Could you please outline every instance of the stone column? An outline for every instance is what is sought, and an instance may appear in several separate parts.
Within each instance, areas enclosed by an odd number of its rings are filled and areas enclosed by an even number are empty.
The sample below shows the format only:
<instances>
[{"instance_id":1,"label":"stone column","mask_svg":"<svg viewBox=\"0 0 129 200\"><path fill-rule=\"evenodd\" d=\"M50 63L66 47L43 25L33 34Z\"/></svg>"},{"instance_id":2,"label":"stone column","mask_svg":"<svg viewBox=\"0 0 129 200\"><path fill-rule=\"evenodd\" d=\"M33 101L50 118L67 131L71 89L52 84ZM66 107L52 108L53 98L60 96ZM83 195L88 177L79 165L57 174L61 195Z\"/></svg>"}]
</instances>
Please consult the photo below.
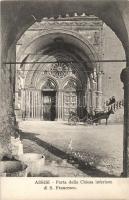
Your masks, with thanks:
<instances>
[{"instance_id":1,"label":"stone column","mask_svg":"<svg viewBox=\"0 0 129 200\"><path fill-rule=\"evenodd\" d=\"M62 121L64 117L64 91L62 91L62 98L61 102L62 112Z\"/></svg>"},{"instance_id":2,"label":"stone column","mask_svg":"<svg viewBox=\"0 0 129 200\"><path fill-rule=\"evenodd\" d=\"M58 114L58 121L62 120L62 91L60 89L58 92L58 108L57 106Z\"/></svg>"},{"instance_id":3,"label":"stone column","mask_svg":"<svg viewBox=\"0 0 129 200\"><path fill-rule=\"evenodd\" d=\"M86 102L85 102L87 106L88 111L90 111L90 110L91 101L90 103L91 99L90 101L91 93L90 86L90 82L89 77L87 81L87 85L86 98Z\"/></svg>"},{"instance_id":4,"label":"stone column","mask_svg":"<svg viewBox=\"0 0 129 200\"><path fill-rule=\"evenodd\" d=\"M15 54L15 45L12 45L8 51L8 58L7 58L4 53L7 51L4 52L4 46L2 46L1 62L0 71L1 76L0 77L0 112L1 110L0 119L0 161L3 157L4 156L12 158L11 157L13 153L12 150L11 136L14 137L14 138L19 136L17 122L16 124L16 119L14 111L15 105L15 70L16 72L15 64L10 64L10 62L14 63L16 59ZM6 41L2 41L4 45L7 45ZM7 49L10 47L6 46Z\"/></svg>"},{"instance_id":5,"label":"stone column","mask_svg":"<svg viewBox=\"0 0 129 200\"><path fill-rule=\"evenodd\" d=\"M95 110L96 106L96 81L95 83L93 79L92 86L92 109Z\"/></svg>"},{"instance_id":6,"label":"stone column","mask_svg":"<svg viewBox=\"0 0 129 200\"><path fill-rule=\"evenodd\" d=\"M91 77L90 82L89 95L89 111L92 112L93 110L93 84L92 79Z\"/></svg>"},{"instance_id":7,"label":"stone column","mask_svg":"<svg viewBox=\"0 0 129 200\"><path fill-rule=\"evenodd\" d=\"M25 89L21 89L21 110L22 114L21 112L22 116L23 121L25 118Z\"/></svg>"},{"instance_id":8,"label":"stone column","mask_svg":"<svg viewBox=\"0 0 129 200\"><path fill-rule=\"evenodd\" d=\"M85 89L82 91L82 95L83 107L85 107L87 103L87 98L86 100L87 96L87 91Z\"/></svg>"},{"instance_id":9,"label":"stone column","mask_svg":"<svg viewBox=\"0 0 129 200\"><path fill-rule=\"evenodd\" d=\"M87 104L86 102L88 110L89 112L90 106L90 92L88 88L87 95Z\"/></svg>"},{"instance_id":10,"label":"stone column","mask_svg":"<svg viewBox=\"0 0 129 200\"><path fill-rule=\"evenodd\" d=\"M88 93L88 97L89 107L89 112L92 112L93 108L92 103L93 103L92 99L93 101L92 96L92 89L89 89Z\"/></svg>"},{"instance_id":11,"label":"stone column","mask_svg":"<svg viewBox=\"0 0 129 200\"><path fill-rule=\"evenodd\" d=\"M32 118L36 117L34 115L34 108L35 110L34 101L35 103L34 94L35 93L34 90L31 91L32 97L32 108L31 106L32 114Z\"/></svg>"},{"instance_id":12,"label":"stone column","mask_svg":"<svg viewBox=\"0 0 129 200\"><path fill-rule=\"evenodd\" d=\"M101 111L102 109L102 72L99 72L97 75L97 85L96 98L96 111Z\"/></svg>"},{"instance_id":13,"label":"stone column","mask_svg":"<svg viewBox=\"0 0 129 200\"><path fill-rule=\"evenodd\" d=\"M42 107L42 91L40 89L38 92L38 113L39 119L41 119Z\"/></svg>"},{"instance_id":14,"label":"stone column","mask_svg":"<svg viewBox=\"0 0 129 200\"><path fill-rule=\"evenodd\" d=\"M123 146L124 144L123 155L123 176L125 177L129 177L129 67L128 67L124 69L123 69L121 73L121 81L123 82L124 86L124 139Z\"/></svg>"}]
</instances>

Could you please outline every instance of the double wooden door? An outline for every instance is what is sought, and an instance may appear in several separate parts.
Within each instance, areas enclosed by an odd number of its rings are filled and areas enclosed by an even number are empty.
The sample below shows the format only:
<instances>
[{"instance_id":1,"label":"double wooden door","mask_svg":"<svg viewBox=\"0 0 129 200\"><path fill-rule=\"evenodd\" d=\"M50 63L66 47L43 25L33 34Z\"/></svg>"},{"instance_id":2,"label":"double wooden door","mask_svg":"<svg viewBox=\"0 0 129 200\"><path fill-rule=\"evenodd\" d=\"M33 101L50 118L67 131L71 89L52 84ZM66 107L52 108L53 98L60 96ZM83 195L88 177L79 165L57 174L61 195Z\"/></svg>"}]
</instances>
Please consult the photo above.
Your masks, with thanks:
<instances>
[{"instance_id":1,"label":"double wooden door","mask_svg":"<svg viewBox=\"0 0 129 200\"><path fill-rule=\"evenodd\" d=\"M77 112L77 106L78 102L77 93L75 92L65 92L64 95L64 120L67 120L69 116L69 114L72 110L72 112Z\"/></svg>"}]
</instances>

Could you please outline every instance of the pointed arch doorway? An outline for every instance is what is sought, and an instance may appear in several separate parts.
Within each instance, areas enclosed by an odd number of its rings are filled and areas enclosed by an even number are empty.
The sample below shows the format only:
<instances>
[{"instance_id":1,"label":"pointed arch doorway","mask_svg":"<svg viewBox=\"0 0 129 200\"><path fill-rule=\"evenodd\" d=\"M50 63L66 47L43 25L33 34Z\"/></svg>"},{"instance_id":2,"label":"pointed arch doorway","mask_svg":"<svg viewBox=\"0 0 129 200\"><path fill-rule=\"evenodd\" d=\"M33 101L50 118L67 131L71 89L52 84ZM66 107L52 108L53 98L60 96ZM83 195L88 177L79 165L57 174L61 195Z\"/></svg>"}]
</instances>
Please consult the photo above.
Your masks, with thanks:
<instances>
[{"instance_id":1,"label":"pointed arch doorway","mask_svg":"<svg viewBox=\"0 0 129 200\"><path fill-rule=\"evenodd\" d=\"M48 79L43 86L41 92L41 119L42 119L46 121L55 121L56 117L57 113L56 115L57 111L56 108L57 108L56 104L57 100L57 90L56 86L52 81Z\"/></svg>"}]
</instances>

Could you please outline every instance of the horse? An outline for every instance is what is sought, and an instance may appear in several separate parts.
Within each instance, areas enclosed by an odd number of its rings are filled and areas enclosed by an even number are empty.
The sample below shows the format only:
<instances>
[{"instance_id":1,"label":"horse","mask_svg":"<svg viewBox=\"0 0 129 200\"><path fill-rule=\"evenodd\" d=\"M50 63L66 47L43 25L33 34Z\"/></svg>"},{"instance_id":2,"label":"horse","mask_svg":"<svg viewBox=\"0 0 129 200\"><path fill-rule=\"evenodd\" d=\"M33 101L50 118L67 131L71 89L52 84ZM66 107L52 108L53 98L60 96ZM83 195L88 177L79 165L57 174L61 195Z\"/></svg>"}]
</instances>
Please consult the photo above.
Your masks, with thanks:
<instances>
[{"instance_id":1,"label":"horse","mask_svg":"<svg viewBox=\"0 0 129 200\"><path fill-rule=\"evenodd\" d=\"M97 123L102 119L106 119L106 126L108 123L108 119L110 115L110 114L114 114L114 112L111 108L109 111L105 112L99 112L92 116L93 123Z\"/></svg>"}]
</instances>

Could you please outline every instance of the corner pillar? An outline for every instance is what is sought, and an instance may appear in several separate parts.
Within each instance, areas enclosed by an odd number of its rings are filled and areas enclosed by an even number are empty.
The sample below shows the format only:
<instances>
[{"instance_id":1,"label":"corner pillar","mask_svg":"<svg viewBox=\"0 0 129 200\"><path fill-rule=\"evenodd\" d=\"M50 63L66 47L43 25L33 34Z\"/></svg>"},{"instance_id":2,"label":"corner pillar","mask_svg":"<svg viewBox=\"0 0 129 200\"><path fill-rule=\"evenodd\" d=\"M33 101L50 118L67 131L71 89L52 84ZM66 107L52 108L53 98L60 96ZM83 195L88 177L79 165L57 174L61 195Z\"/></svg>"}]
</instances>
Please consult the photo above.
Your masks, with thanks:
<instances>
[{"instance_id":1,"label":"corner pillar","mask_svg":"<svg viewBox=\"0 0 129 200\"><path fill-rule=\"evenodd\" d=\"M123 143L124 147L123 148L123 176L125 177L129 177L129 67L128 67L124 69L123 69L121 73L121 81L123 82L124 86L124 136L123 141L124 139Z\"/></svg>"}]
</instances>

